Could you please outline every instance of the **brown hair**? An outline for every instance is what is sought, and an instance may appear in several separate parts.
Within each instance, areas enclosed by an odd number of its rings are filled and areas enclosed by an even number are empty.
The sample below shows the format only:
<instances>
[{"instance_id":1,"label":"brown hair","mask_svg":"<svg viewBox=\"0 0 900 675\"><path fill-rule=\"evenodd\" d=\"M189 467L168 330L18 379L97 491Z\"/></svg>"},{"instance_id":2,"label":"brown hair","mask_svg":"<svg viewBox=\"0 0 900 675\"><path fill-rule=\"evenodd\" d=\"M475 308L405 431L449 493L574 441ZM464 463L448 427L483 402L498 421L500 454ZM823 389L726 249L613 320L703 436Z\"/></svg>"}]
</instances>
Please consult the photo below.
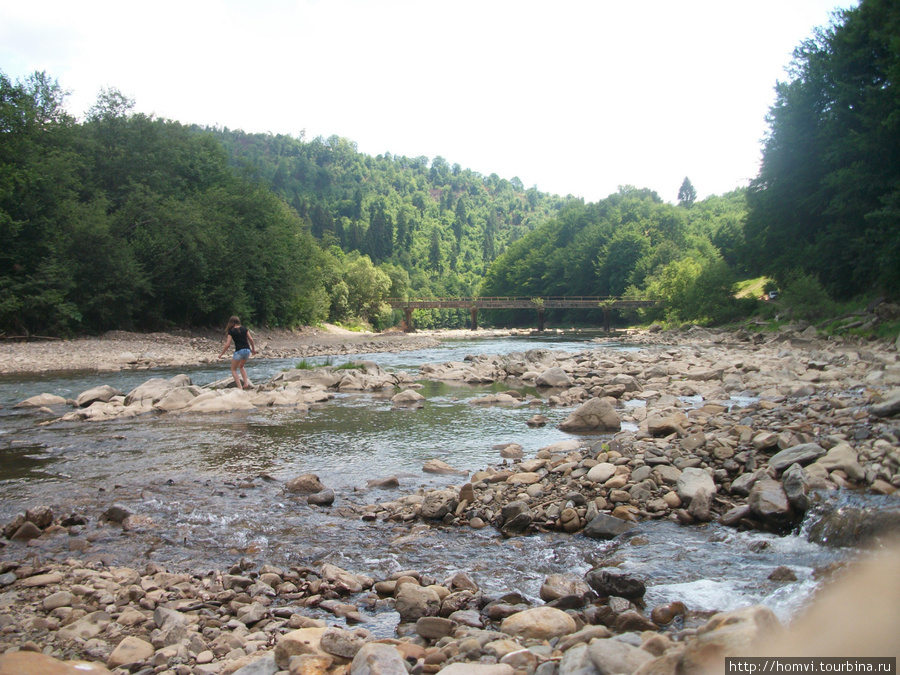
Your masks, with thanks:
<instances>
[{"instance_id":1,"label":"brown hair","mask_svg":"<svg viewBox=\"0 0 900 675\"><path fill-rule=\"evenodd\" d=\"M241 324L241 321L239 317L233 314L230 318L226 327L225 334L227 335L232 328Z\"/></svg>"}]
</instances>

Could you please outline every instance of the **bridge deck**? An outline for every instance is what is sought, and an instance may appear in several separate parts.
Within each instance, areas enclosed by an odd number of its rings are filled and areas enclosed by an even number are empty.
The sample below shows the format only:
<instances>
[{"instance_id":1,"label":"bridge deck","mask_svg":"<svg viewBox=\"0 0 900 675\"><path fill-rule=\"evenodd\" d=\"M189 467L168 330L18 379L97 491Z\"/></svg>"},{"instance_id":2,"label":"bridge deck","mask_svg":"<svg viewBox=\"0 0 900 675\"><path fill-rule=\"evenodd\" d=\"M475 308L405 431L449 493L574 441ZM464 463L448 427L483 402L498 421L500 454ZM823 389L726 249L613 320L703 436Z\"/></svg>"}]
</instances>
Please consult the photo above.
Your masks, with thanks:
<instances>
[{"instance_id":1,"label":"bridge deck","mask_svg":"<svg viewBox=\"0 0 900 675\"><path fill-rule=\"evenodd\" d=\"M585 296L547 297L508 297L453 297L408 299L388 298L387 302L395 309L428 309L432 308L461 309L558 309L587 308L591 309L648 307L657 306L657 301L627 299L619 297Z\"/></svg>"}]
</instances>

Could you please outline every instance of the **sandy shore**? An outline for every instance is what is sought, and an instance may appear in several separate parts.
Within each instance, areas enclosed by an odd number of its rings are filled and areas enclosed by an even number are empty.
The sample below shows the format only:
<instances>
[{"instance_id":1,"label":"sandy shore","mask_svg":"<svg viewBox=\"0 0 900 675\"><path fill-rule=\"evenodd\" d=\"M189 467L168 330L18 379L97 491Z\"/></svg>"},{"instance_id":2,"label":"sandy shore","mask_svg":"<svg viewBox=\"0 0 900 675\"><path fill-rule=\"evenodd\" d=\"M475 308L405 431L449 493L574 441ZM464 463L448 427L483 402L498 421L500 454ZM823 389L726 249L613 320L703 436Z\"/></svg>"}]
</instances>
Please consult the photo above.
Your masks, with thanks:
<instances>
[{"instance_id":1,"label":"sandy shore","mask_svg":"<svg viewBox=\"0 0 900 675\"><path fill-rule=\"evenodd\" d=\"M0 375L55 372L60 371L114 371L126 369L150 369L156 367L182 367L214 362L225 342L220 332L210 331L139 333L113 331L99 336L62 340L8 341L0 342ZM507 334L511 331L423 331L409 334L398 331L379 333L365 333L353 332L332 326L321 328L253 330L260 358L299 358L314 356L414 350L437 345L440 339L451 337L478 337Z\"/></svg>"}]
</instances>

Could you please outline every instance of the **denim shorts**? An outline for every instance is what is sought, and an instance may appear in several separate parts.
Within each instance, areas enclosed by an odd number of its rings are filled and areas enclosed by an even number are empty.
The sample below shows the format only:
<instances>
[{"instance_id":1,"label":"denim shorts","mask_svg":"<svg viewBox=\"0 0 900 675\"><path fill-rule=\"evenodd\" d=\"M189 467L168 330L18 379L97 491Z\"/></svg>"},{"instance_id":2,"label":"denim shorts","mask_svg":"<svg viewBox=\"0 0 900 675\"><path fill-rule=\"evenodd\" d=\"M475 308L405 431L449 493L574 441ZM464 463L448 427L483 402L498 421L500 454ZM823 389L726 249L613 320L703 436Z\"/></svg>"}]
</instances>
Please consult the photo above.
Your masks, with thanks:
<instances>
[{"instance_id":1,"label":"denim shorts","mask_svg":"<svg viewBox=\"0 0 900 675\"><path fill-rule=\"evenodd\" d=\"M250 358L251 354L251 349L242 349L236 351L233 356L233 360L246 360Z\"/></svg>"}]
</instances>

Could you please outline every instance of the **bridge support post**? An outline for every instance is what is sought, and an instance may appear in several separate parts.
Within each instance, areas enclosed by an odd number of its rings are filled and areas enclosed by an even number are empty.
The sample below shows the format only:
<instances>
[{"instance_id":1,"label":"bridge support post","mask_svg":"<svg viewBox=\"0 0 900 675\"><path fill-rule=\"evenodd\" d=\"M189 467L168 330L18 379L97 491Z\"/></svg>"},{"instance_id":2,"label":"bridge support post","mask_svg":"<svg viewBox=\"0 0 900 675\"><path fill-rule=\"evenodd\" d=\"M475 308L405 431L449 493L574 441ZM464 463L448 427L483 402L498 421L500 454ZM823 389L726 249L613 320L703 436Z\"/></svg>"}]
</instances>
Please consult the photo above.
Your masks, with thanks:
<instances>
[{"instance_id":1,"label":"bridge support post","mask_svg":"<svg viewBox=\"0 0 900 675\"><path fill-rule=\"evenodd\" d=\"M404 308L406 328L406 332L414 332L414 328L412 320L412 315L413 309L408 307Z\"/></svg>"},{"instance_id":2,"label":"bridge support post","mask_svg":"<svg viewBox=\"0 0 900 675\"><path fill-rule=\"evenodd\" d=\"M608 308L603 308L603 313L604 329L608 336L610 332L610 316L611 310Z\"/></svg>"},{"instance_id":3,"label":"bridge support post","mask_svg":"<svg viewBox=\"0 0 900 675\"><path fill-rule=\"evenodd\" d=\"M470 308L471 318L471 330L475 332L478 328L477 312L478 312L477 307Z\"/></svg>"},{"instance_id":4,"label":"bridge support post","mask_svg":"<svg viewBox=\"0 0 900 675\"><path fill-rule=\"evenodd\" d=\"M545 328L544 317L544 309L538 309L538 331L543 332Z\"/></svg>"}]
</instances>

